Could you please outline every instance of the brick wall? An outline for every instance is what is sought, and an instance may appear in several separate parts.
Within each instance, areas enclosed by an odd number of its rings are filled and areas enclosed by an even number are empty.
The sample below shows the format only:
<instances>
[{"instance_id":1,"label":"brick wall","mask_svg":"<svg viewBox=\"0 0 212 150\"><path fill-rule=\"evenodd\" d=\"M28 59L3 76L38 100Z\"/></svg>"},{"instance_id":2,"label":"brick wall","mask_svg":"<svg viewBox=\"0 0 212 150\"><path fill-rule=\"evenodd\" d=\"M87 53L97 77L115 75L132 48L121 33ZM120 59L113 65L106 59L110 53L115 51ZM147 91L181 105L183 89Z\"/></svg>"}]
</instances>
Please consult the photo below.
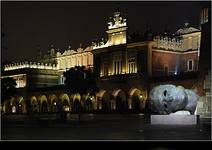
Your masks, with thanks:
<instances>
[{"instance_id":1,"label":"brick wall","mask_svg":"<svg viewBox=\"0 0 212 150\"><path fill-rule=\"evenodd\" d=\"M154 51L152 53L152 68L153 76L161 76L165 75L164 69L164 65L168 65L169 75L173 75L176 72L180 73L182 71L187 71L187 61L189 60L193 60L194 62L194 71L196 71L197 70L198 60L197 52L191 53L182 54L178 53L169 53L161 51L162 52Z\"/></svg>"}]
</instances>

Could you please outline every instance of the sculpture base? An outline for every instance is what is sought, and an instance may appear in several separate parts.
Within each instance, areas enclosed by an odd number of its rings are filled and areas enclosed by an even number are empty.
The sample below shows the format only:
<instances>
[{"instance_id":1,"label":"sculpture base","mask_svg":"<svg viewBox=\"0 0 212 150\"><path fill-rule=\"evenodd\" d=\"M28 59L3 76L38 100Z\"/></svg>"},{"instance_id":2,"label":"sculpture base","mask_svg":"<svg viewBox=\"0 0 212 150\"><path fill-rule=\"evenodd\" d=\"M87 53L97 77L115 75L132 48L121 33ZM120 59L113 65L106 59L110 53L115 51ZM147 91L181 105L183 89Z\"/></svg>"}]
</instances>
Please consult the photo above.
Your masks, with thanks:
<instances>
[{"instance_id":1,"label":"sculpture base","mask_svg":"<svg viewBox=\"0 0 212 150\"><path fill-rule=\"evenodd\" d=\"M199 122L198 121L199 116L197 115L151 115L151 124L154 125L195 125Z\"/></svg>"}]
</instances>

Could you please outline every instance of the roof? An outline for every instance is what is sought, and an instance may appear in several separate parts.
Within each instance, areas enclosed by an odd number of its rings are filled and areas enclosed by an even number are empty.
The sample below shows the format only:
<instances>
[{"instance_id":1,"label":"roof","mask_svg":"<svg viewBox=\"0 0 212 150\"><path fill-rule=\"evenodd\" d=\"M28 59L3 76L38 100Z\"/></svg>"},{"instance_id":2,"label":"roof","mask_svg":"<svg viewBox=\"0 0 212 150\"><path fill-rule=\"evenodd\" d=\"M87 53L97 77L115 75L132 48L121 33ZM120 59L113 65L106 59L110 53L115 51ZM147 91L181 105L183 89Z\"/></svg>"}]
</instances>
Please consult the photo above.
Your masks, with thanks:
<instances>
[{"instance_id":1,"label":"roof","mask_svg":"<svg viewBox=\"0 0 212 150\"><path fill-rule=\"evenodd\" d=\"M187 34L195 32L200 32L200 30L193 27L186 27L184 28L182 30L182 28L178 30L177 30L176 34L180 35L185 34Z\"/></svg>"}]
</instances>

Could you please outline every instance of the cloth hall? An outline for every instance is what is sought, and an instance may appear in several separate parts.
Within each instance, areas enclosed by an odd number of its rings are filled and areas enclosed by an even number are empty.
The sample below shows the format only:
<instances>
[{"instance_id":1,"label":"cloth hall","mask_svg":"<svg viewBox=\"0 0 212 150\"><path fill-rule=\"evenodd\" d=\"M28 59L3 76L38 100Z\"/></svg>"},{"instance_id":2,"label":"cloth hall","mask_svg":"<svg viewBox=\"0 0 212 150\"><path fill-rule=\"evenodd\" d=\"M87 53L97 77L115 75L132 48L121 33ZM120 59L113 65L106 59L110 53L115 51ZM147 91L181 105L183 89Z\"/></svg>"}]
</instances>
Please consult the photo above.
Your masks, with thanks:
<instances>
[{"instance_id":1,"label":"cloth hall","mask_svg":"<svg viewBox=\"0 0 212 150\"><path fill-rule=\"evenodd\" d=\"M187 22L180 28L172 33L165 31L163 33L155 35L149 31L143 38L133 38L128 35L128 26L127 19L123 17L121 11L115 11L108 23L106 31L107 35L107 39L103 39L94 41L86 48L80 47L74 51L70 46L62 52L58 51L52 45L48 54L43 55L39 54L36 62L21 62L5 65L2 74L1 79L8 77L15 78L17 85L17 94L2 104L2 111L6 113L26 113L29 111L33 113L54 113L58 111L58 104L62 106L63 111L70 112L75 112L80 107L87 112L144 112L148 106L148 95L150 90L156 85L169 83L183 86L187 88L199 90L206 90L197 85L198 80L199 60L201 53L201 30L190 26ZM97 73L97 83L99 90L95 95L88 94L82 96L78 93L71 93L64 86L65 77L63 75L64 72L75 66L84 66L93 70ZM199 96L205 97L204 94Z\"/></svg>"}]
</instances>

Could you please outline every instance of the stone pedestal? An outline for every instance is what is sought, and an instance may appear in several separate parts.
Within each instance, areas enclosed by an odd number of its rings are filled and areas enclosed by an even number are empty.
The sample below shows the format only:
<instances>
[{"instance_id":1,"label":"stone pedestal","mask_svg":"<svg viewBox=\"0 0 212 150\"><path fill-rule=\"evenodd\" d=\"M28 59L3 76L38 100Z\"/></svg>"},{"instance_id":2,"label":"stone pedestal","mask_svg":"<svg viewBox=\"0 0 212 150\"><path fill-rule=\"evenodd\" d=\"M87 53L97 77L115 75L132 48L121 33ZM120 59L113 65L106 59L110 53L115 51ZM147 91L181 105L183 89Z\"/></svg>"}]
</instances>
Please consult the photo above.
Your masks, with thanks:
<instances>
[{"instance_id":1,"label":"stone pedestal","mask_svg":"<svg viewBox=\"0 0 212 150\"><path fill-rule=\"evenodd\" d=\"M198 121L199 116L197 115L151 115L151 125L195 125L199 122Z\"/></svg>"}]
</instances>

